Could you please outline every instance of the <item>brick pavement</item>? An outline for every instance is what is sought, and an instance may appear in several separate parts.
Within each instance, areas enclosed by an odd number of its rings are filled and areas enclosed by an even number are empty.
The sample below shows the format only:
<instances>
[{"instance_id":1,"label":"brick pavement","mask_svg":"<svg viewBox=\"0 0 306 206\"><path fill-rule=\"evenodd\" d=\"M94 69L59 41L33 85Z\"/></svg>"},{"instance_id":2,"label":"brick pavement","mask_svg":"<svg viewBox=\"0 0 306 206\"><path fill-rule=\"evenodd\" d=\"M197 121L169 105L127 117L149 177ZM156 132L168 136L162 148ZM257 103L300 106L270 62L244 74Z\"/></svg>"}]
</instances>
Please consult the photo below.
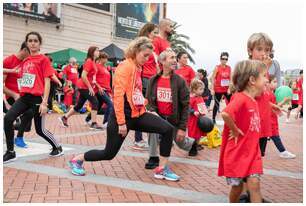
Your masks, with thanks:
<instances>
[{"instance_id":1,"label":"brick pavement","mask_svg":"<svg viewBox=\"0 0 306 206\"><path fill-rule=\"evenodd\" d=\"M52 114L47 116L47 128L59 137L61 143L68 147L74 146L71 151L66 152L64 156L49 159L46 155L35 155L39 159L27 160L20 158L17 163L41 165L42 169L50 167L59 170L58 176L42 172L23 169L17 169L9 164L4 166L3 197L5 202L129 202L194 202L185 197L172 195L171 190L180 189L188 194L196 196L203 193L202 202L210 201L209 195L215 195L226 198L229 188L222 177L217 177L215 165L219 157L219 149L203 149L197 157L189 158L186 152L180 150L175 146L171 155L183 161L174 160L170 163L173 169L183 178L178 182L170 182L153 179L152 171L144 169L147 153L132 150L133 132L130 133L121 150L120 154L111 161L85 163L87 175L92 176L114 178L123 182L115 186L111 183L97 184L90 182L87 176L77 180L71 177L66 163L73 155L78 153L77 147L85 149L89 147L99 147L105 144L105 132L92 132L84 124L84 115L73 116L69 122L71 126L66 129L61 127L57 119L60 115ZM288 124L284 123L284 119L280 119L280 131L284 144L288 150L297 154L297 158L293 160L280 159L273 143L269 142L267 149L267 155L264 159L264 168L284 173L285 177L273 174L265 174L262 178L262 191L265 197L275 202L302 202L303 179L287 177L285 172L292 172L296 174L303 174L302 155L302 120L293 120ZM140 191L136 189L125 189L124 181L142 182L145 189L147 185L167 188L168 193L158 195L148 190ZM37 138L34 130L26 134L29 142L38 141L45 144L43 140ZM191 160L197 160L194 165ZM203 161L209 166L202 165Z\"/></svg>"}]
</instances>

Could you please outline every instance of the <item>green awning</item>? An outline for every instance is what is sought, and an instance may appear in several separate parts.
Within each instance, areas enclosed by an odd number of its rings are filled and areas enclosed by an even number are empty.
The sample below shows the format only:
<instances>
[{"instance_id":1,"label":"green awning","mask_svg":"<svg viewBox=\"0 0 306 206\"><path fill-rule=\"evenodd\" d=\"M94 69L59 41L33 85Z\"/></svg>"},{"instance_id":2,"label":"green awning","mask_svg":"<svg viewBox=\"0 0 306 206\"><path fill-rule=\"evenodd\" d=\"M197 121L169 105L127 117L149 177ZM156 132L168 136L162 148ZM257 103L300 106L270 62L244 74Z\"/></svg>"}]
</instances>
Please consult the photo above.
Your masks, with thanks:
<instances>
[{"instance_id":1,"label":"green awning","mask_svg":"<svg viewBox=\"0 0 306 206\"><path fill-rule=\"evenodd\" d=\"M53 60L53 63L62 64L60 65L67 64L69 60L71 57L75 57L77 59L77 63L80 65L82 65L84 62L87 54L86 53L75 49L70 48L66 49L51 53L50 54Z\"/></svg>"}]
</instances>

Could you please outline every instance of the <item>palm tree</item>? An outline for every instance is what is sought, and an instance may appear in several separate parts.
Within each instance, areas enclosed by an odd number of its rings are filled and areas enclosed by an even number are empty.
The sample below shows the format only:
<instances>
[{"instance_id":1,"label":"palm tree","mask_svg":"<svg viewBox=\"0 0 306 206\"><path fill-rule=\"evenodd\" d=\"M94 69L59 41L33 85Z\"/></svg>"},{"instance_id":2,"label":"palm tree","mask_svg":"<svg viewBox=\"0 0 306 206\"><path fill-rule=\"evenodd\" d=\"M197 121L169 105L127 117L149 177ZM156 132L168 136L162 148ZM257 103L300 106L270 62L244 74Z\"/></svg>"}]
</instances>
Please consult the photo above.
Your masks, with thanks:
<instances>
[{"instance_id":1,"label":"palm tree","mask_svg":"<svg viewBox=\"0 0 306 206\"><path fill-rule=\"evenodd\" d=\"M177 32L177 28L178 28L182 25L179 25L175 22L173 25L173 31L172 35L168 38L168 40L171 44L171 48L177 53L182 52L186 52L190 60L194 65L195 63L195 62L191 54L195 54L195 51L190 45L187 41L191 40L190 39L189 37L183 34L178 34Z\"/></svg>"}]
</instances>

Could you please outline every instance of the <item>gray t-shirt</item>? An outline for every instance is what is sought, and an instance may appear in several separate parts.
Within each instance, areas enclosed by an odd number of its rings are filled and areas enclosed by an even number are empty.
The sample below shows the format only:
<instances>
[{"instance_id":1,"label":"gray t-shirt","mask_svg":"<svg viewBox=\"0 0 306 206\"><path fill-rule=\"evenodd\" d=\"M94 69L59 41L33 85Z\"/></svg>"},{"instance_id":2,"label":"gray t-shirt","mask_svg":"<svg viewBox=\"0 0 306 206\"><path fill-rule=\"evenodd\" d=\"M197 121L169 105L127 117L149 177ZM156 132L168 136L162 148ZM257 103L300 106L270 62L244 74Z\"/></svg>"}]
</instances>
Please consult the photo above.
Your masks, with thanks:
<instances>
[{"instance_id":1,"label":"gray t-shirt","mask_svg":"<svg viewBox=\"0 0 306 206\"><path fill-rule=\"evenodd\" d=\"M282 85L281 78L281 72L279 63L275 60L274 61L273 59L272 64L268 71L270 75L275 75L277 80L277 87L280 87Z\"/></svg>"}]
</instances>

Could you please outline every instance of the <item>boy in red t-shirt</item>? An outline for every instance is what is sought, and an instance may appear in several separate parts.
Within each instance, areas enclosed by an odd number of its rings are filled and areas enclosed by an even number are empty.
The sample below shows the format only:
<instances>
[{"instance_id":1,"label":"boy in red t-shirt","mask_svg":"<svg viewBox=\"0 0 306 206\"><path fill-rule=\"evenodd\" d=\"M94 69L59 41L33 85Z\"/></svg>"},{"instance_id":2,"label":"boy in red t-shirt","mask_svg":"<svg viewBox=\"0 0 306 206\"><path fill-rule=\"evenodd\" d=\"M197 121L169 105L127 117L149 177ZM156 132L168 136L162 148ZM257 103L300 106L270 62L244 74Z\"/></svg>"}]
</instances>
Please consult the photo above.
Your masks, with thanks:
<instances>
[{"instance_id":1,"label":"boy in red t-shirt","mask_svg":"<svg viewBox=\"0 0 306 206\"><path fill-rule=\"evenodd\" d=\"M278 119L278 115L281 115L281 113L277 112L271 112L271 125L272 131L270 139L272 139L274 143L278 150L279 150L280 154L279 156L282 158L289 159L295 158L297 156L293 154L286 150L280 138L279 134ZM277 86L277 81L276 76L272 75L271 75L269 77L269 82L268 86L270 98L270 102L273 104L277 104L276 99L274 92ZM285 98L282 102L278 103L278 107L279 105L280 107L290 101L290 99ZM285 109L284 112L287 112Z\"/></svg>"},{"instance_id":2,"label":"boy in red t-shirt","mask_svg":"<svg viewBox=\"0 0 306 206\"><path fill-rule=\"evenodd\" d=\"M265 78L266 66L259 61L246 60L238 63L235 68L234 73L232 78L233 84L237 92L233 96L230 102L222 113L222 117L225 123L222 138L222 143L220 152L220 156L218 172L218 176L225 176L228 184L232 186L229 196L230 202L239 202L239 197L243 189L243 182L246 182L250 193L251 202L262 202L262 199L260 191L260 175L263 174L263 168L259 145L260 129L261 123L260 125L259 109L255 97L261 95L264 89L267 79Z\"/></svg>"}]
</instances>

